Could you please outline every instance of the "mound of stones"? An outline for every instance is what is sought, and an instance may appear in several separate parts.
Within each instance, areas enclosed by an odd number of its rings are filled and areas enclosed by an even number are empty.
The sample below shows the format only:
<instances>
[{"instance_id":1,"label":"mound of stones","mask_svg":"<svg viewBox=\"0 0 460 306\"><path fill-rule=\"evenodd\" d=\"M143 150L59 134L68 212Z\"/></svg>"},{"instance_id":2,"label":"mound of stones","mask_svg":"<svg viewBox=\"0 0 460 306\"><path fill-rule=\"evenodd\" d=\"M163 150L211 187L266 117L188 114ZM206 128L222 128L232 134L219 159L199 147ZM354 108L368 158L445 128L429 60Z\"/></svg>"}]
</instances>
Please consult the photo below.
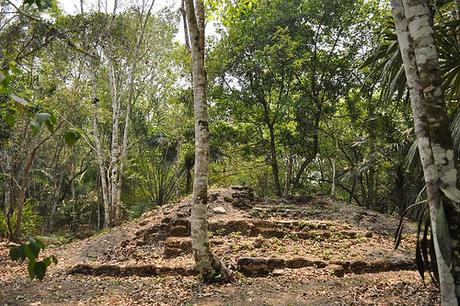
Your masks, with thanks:
<instances>
[{"instance_id":1,"label":"mound of stones","mask_svg":"<svg viewBox=\"0 0 460 306\"><path fill-rule=\"evenodd\" d=\"M209 244L215 246L225 243L225 236L235 234L242 237L258 237L253 242L255 247L257 242L272 238L289 239L313 239L317 241L323 241L327 239L355 239L363 237L371 238L372 234L362 230L354 231L349 227L330 221L304 221L318 210L321 210L320 203L310 208L306 203L307 199L302 199L288 203L284 200L275 200L265 201L256 198L252 189L245 186L234 186L228 189L210 192L208 200L210 215L224 214L233 209L248 211L254 218L247 217L234 219L222 218L211 219L207 229L213 234ZM391 257L380 260L328 261L312 258L302 257L288 258L240 257L235 256L233 269L249 277L276 275L276 271L287 269L294 269L311 267L325 269L333 275L340 277L348 273L358 274L400 270L414 270L413 260L402 257ZM190 198L182 202L164 207L155 222L147 217L138 223L140 228L135 234L134 239L128 239L120 245L122 249L134 249L138 246L146 245L163 248L163 259L169 259L191 254L192 250L190 235ZM119 265L102 265L80 264L69 270L73 274L86 274L93 275L122 276L196 275L196 270L192 267L186 267L146 265L127 266ZM281 221L268 219L274 216L280 216L290 220ZM239 215L250 216L246 213Z\"/></svg>"}]
</instances>

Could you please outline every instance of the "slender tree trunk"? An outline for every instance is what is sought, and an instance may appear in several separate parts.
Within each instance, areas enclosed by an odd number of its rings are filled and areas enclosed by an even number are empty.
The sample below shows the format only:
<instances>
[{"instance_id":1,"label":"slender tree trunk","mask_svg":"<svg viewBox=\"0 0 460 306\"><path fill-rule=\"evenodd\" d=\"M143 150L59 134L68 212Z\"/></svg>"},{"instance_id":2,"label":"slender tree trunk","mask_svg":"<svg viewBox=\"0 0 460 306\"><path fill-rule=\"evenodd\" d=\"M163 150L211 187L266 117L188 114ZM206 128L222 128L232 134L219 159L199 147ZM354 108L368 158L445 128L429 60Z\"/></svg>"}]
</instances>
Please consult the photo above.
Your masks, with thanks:
<instances>
[{"instance_id":1,"label":"slender tree trunk","mask_svg":"<svg viewBox=\"0 0 460 306\"><path fill-rule=\"evenodd\" d=\"M22 172L22 177L20 182L18 199L17 200L16 221L14 234L12 239L18 242L21 237L22 217L25 201L26 195L26 190L28 186L30 177L29 176L34 161L37 153L41 146L52 137L57 130L62 126L63 122L62 120L50 134L35 145L27 159Z\"/></svg>"},{"instance_id":2,"label":"slender tree trunk","mask_svg":"<svg viewBox=\"0 0 460 306\"><path fill-rule=\"evenodd\" d=\"M335 157L331 159L332 169L332 178L331 195L333 197L335 197L336 189L336 157Z\"/></svg>"},{"instance_id":3,"label":"slender tree trunk","mask_svg":"<svg viewBox=\"0 0 460 306\"><path fill-rule=\"evenodd\" d=\"M431 223L440 281L443 305L457 305L454 279L451 269L450 259L444 257L443 254L451 254L450 245L441 241L449 241L449 236L443 228L446 223L444 208L441 202L441 195L439 187L443 170L441 165L436 165L436 155L440 155L436 138L436 133L432 133L432 123L440 124L432 116L440 113L436 109L434 114L429 112L434 110L429 106L431 98L429 90L424 90L423 78L429 75L418 70L429 68L433 72L433 63L429 64L426 53L435 52L434 41L428 37L432 35L429 16L425 10L426 2L422 1L404 1L404 7L401 0L391 0L392 11L395 21L397 34L411 100L415 129L420 157L424 173L428 201L430 208ZM420 38L432 42L429 48ZM456 170L453 181L448 180L456 186ZM447 118L444 114L440 119L446 119L443 125L447 124ZM442 138L449 137L449 130ZM412 42L412 36L417 38ZM439 86L436 90L440 90Z\"/></svg>"},{"instance_id":4,"label":"slender tree trunk","mask_svg":"<svg viewBox=\"0 0 460 306\"><path fill-rule=\"evenodd\" d=\"M7 150L3 150L2 159L3 159L5 163L4 170L5 175L6 173L6 178L4 184L4 215L7 216L9 210L10 210L12 202L12 191L11 193L12 180L11 169L12 171L11 164L11 159L9 154Z\"/></svg>"},{"instance_id":5,"label":"slender tree trunk","mask_svg":"<svg viewBox=\"0 0 460 306\"><path fill-rule=\"evenodd\" d=\"M286 176L284 190L284 195L286 198L289 194L290 190L290 185L292 178L293 157L293 152L289 152L289 156L288 159Z\"/></svg>"},{"instance_id":6,"label":"slender tree trunk","mask_svg":"<svg viewBox=\"0 0 460 306\"><path fill-rule=\"evenodd\" d=\"M404 0L403 2L409 29L413 42L414 51L424 95L425 109L429 126L431 147L438 174L438 185L447 199L443 199L445 214L450 237L445 237L446 245L452 244L451 258L456 290L456 297L460 303L460 192L457 188L458 177L452 139L449 127L449 123L442 84L442 76L439 63L438 54L434 39L430 13L427 1ZM449 258L445 258L449 266Z\"/></svg>"},{"instance_id":7,"label":"slender tree trunk","mask_svg":"<svg viewBox=\"0 0 460 306\"><path fill-rule=\"evenodd\" d=\"M335 154L333 158L332 159L332 177L331 196L334 197L335 197L336 193L336 181L337 171L336 166L337 156L339 149L339 147L338 138L335 138Z\"/></svg>"},{"instance_id":8,"label":"slender tree trunk","mask_svg":"<svg viewBox=\"0 0 460 306\"><path fill-rule=\"evenodd\" d=\"M6 174L5 184L4 189L5 187L4 207L4 211L6 219L6 223L8 232L8 237L11 242L14 238L14 231L12 226L11 221L13 217L14 207L14 192L13 175L12 170L13 172L13 166L11 162L11 158L7 149L5 147L4 152L4 156L2 157L5 163L4 170Z\"/></svg>"},{"instance_id":9,"label":"slender tree trunk","mask_svg":"<svg viewBox=\"0 0 460 306\"><path fill-rule=\"evenodd\" d=\"M57 196L53 199L50 214L49 212L49 217L47 229L49 233L51 233L54 227L54 218L56 214L58 205L59 205L61 197L62 192L62 188L64 180L64 171L60 171L60 176L59 178L57 183L56 181L55 187L57 191Z\"/></svg>"},{"instance_id":10,"label":"slender tree trunk","mask_svg":"<svg viewBox=\"0 0 460 306\"><path fill-rule=\"evenodd\" d=\"M177 142L177 150L174 170L175 184L175 189L176 199L179 199L181 194L180 189L180 157L182 146L182 141L180 137L178 137Z\"/></svg>"},{"instance_id":11,"label":"slender tree trunk","mask_svg":"<svg viewBox=\"0 0 460 306\"><path fill-rule=\"evenodd\" d=\"M93 103L92 107L93 131L95 146L96 154L99 170L99 174L101 179L102 201L103 201L104 213L103 226L108 228L110 221L109 217L111 210L111 203L107 178L107 170L105 164L105 160L102 145L101 139L99 134L99 130L97 118L97 105L98 101L97 94L97 88L96 77L94 73L92 75L92 95Z\"/></svg>"},{"instance_id":12,"label":"slender tree trunk","mask_svg":"<svg viewBox=\"0 0 460 306\"><path fill-rule=\"evenodd\" d=\"M322 104L321 102L317 102L317 111L315 115L315 128L313 136L313 151L311 155L306 157L306 158L302 163L294 179L293 187L296 189L296 188L300 187L300 181L302 177L302 176L310 163L315 159L318 154L319 150L319 125L321 120L322 114Z\"/></svg>"},{"instance_id":13,"label":"slender tree trunk","mask_svg":"<svg viewBox=\"0 0 460 306\"><path fill-rule=\"evenodd\" d=\"M191 43L192 59L193 84L194 102L195 126L195 178L193 188L193 200L191 212L191 224L192 246L196 263L203 280L210 280L220 277L226 278L230 277L231 273L212 252L209 245L207 230L207 199L208 177L209 134L206 91L206 77L204 61L205 43L205 24L204 5L203 0L197 0L195 6L193 0L186 0L186 12Z\"/></svg>"},{"instance_id":14,"label":"slender tree trunk","mask_svg":"<svg viewBox=\"0 0 460 306\"><path fill-rule=\"evenodd\" d=\"M357 199L357 197L354 197L355 192L356 184L357 179L355 175L353 178L352 188L351 186L351 191L350 193L348 202L351 203L353 199L353 198ZM358 200L357 202L359 202Z\"/></svg>"},{"instance_id":15,"label":"slender tree trunk","mask_svg":"<svg viewBox=\"0 0 460 306\"><path fill-rule=\"evenodd\" d=\"M119 205L116 206L115 211L115 222L118 223L121 217L120 215L121 213L120 208L121 198L122 176L126 160L128 153L128 137L129 123L129 119L131 111L131 101L129 101L128 108L127 106L123 136L121 154L119 161L119 175L118 182L117 197L116 201Z\"/></svg>"},{"instance_id":16,"label":"slender tree trunk","mask_svg":"<svg viewBox=\"0 0 460 306\"><path fill-rule=\"evenodd\" d=\"M282 194L281 185L279 175L279 170L277 158L276 147L276 143L275 139L274 128L272 124L268 124L269 131L270 137L270 160L274 182L276 195L281 198Z\"/></svg>"},{"instance_id":17,"label":"slender tree trunk","mask_svg":"<svg viewBox=\"0 0 460 306\"><path fill-rule=\"evenodd\" d=\"M116 223L116 212L119 208L118 198L119 180L119 160L120 156L119 135L120 109L120 102L118 96L114 69L112 55L108 56L110 92L112 101L112 127L110 161L109 172L110 170L110 190L111 208L109 216L109 226L114 226Z\"/></svg>"}]
</instances>

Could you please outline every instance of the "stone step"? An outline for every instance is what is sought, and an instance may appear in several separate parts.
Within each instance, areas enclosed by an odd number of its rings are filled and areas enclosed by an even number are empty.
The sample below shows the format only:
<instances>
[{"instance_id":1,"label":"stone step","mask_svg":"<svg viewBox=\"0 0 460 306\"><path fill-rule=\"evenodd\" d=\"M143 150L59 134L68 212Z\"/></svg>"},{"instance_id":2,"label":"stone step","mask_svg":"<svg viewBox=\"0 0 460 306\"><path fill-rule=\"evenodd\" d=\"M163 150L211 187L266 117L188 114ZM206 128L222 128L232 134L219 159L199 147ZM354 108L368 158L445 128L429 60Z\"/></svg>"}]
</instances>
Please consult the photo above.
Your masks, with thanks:
<instances>
[{"instance_id":1,"label":"stone step","mask_svg":"<svg viewBox=\"0 0 460 306\"><path fill-rule=\"evenodd\" d=\"M318 222L292 221L281 221L259 220L254 221L248 220L231 220L229 221L209 222L208 229L213 235L220 236L229 235L233 233L238 233L244 236L253 237L261 236L265 238L270 238L274 237L281 238L295 237L298 239L317 239L320 237L327 239L335 235L339 235L344 238L349 239L354 239L358 237L358 232L347 229L338 229L339 225L330 223ZM176 219L171 222L169 230L169 237L190 237L190 222L186 219Z\"/></svg>"},{"instance_id":2,"label":"stone step","mask_svg":"<svg viewBox=\"0 0 460 306\"><path fill-rule=\"evenodd\" d=\"M327 267L333 275L340 277L351 273L355 274L376 273L389 271L410 270L415 270L415 264L413 260L401 258L392 258L380 260L365 261L361 260L351 261L337 261L327 262L322 260L307 258L293 258L289 259L271 258L249 257L240 257L237 262L237 270L247 276L265 276L270 274L276 269L283 269L287 268L294 269L309 267L325 268Z\"/></svg>"},{"instance_id":3,"label":"stone step","mask_svg":"<svg viewBox=\"0 0 460 306\"><path fill-rule=\"evenodd\" d=\"M197 271L193 268L181 267L173 267L150 265L134 265L130 266L110 265L101 265L79 264L69 269L68 274L77 274L101 276L123 277L136 276L168 276L181 275L183 276L196 275Z\"/></svg>"},{"instance_id":4,"label":"stone step","mask_svg":"<svg viewBox=\"0 0 460 306\"><path fill-rule=\"evenodd\" d=\"M169 238L165 240L164 245L163 258L173 258L181 256L192 253L192 247L191 238ZM210 239L210 245L213 246L220 245L224 243L224 241L215 239Z\"/></svg>"},{"instance_id":5,"label":"stone step","mask_svg":"<svg viewBox=\"0 0 460 306\"><path fill-rule=\"evenodd\" d=\"M324 268L330 271L332 275L339 277L349 274L377 273L389 271L414 270L415 266L413 260L392 258L384 260L364 261L359 260L355 261L339 261L329 262L317 259L300 257L287 259L277 258L242 257L237 260L236 270L249 277L263 277L271 274L278 269L296 269L308 267L320 268ZM193 267L142 265L125 266L113 265L93 265L84 263L76 265L66 272L70 274L77 274L118 277L141 276L145 277L152 276L164 276L179 275L184 276L197 275L197 270Z\"/></svg>"}]
</instances>

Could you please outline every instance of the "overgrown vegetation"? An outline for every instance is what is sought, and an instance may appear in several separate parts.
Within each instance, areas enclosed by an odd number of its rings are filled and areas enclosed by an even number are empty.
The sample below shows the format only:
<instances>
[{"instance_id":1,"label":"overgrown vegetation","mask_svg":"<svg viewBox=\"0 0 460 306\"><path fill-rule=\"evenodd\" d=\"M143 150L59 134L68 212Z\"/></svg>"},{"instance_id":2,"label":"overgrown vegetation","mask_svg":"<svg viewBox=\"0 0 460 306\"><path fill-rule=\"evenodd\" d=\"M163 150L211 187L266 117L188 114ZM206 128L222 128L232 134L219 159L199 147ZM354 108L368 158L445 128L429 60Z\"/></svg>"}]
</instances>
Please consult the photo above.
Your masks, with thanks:
<instances>
[{"instance_id":1,"label":"overgrown vegetation","mask_svg":"<svg viewBox=\"0 0 460 306\"><path fill-rule=\"evenodd\" d=\"M82 3L80 12L69 14L61 10L55 1L25 1L21 4L7 0L0 1L0 236L17 242L34 235L52 236L56 234L82 238L140 215L150 209L178 199L192 192L194 162L200 158L194 151L195 137L203 120L195 121L198 107L193 107L190 48L194 46L186 26L185 45L177 34L181 25L181 11L171 8L155 9L152 1L134 1L109 9L100 5L88 10ZM210 150L209 186L250 185L260 197L306 196L317 193L326 194L381 212L423 221L418 259L427 262L426 247L430 230L427 216L424 173L418 157L410 93L391 10L386 1L352 0L319 1L315 0L256 0L234 1L207 1L207 13L215 22L215 36L207 36L205 57L209 111ZM427 0L439 58L448 119L456 157L459 149L460 118L458 107L460 89L459 60L459 1ZM446 206L457 200L444 192ZM41 268L35 274L41 278Z\"/></svg>"},{"instance_id":2,"label":"overgrown vegetation","mask_svg":"<svg viewBox=\"0 0 460 306\"><path fill-rule=\"evenodd\" d=\"M294 1L249 2L236 5L219 1L212 9L219 23L217 40L211 38L208 58L211 125L211 185L245 184L253 186L261 196L328 193L372 209L392 214L402 214L415 200L423 185L422 173L416 158L411 116L398 51L387 6L377 1L322 2ZM113 87L120 93L119 128L123 131L125 115L129 117L127 155L119 172L121 185L120 219L134 217L156 205L160 205L191 192L193 161L193 124L190 88L185 83L190 80L188 55L185 47L173 39L179 25L179 15L169 9L148 15L148 7L133 6L119 13L112 26L114 33L96 33L98 29L107 27L114 22L100 13L90 11L75 15L66 15L55 7L50 12L55 24L20 15L2 17L2 126L2 194L1 233L8 235L8 221L13 229L18 206L16 202L28 157L33 159L25 188L24 230L28 233L50 234L57 231L94 231L104 226L103 187L97 157L97 136L103 153L108 152L103 165L107 172L112 161L111 152ZM448 59L455 51L455 36L441 34L452 28L454 7L449 1L437 4L434 10L440 41L449 100L455 102L456 66ZM47 119L40 114L52 114L53 121L63 123L55 133L37 130L41 121ZM126 51L140 43L143 57L129 58ZM458 131L455 103L450 103L453 133ZM144 34L138 31L137 16L142 16L149 24ZM99 133L94 135L93 105L97 105L96 114ZM415 219L420 208L416 206L406 214ZM112 59L100 50L111 44ZM35 153L32 157L34 145L48 139ZM5 11L14 8L6 1L1 8ZM35 14L33 6L26 5L21 8ZM79 137L78 143L71 147L65 145L66 139L72 143ZM95 68L92 53L99 58ZM94 79L90 71L98 71Z\"/></svg>"}]
</instances>

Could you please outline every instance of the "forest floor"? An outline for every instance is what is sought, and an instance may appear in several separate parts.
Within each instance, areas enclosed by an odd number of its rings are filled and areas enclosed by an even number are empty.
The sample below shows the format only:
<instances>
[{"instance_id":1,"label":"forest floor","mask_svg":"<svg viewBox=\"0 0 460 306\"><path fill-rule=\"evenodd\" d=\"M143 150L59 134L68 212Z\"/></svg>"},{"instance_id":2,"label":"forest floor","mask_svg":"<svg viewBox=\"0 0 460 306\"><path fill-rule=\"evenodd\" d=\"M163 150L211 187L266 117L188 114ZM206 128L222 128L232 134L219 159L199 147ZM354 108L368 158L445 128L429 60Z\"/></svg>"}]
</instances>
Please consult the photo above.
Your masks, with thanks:
<instances>
[{"instance_id":1,"label":"forest floor","mask_svg":"<svg viewBox=\"0 0 460 306\"><path fill-rule=\"evenodd\" d=\"M0 305L243 305L440 305L438 290L428 281L423 283L414 266L415 226L407 222L399 250L393 250L393 235L398 223L397 219L323 196L277 200L257 199L247 187L212 190L209 194L209 232L211 245L215 253L235 272L236 282L228 284L203 284L198 281L194 265L189 234L190 198L155 209L132 221L89 238L58 247L49 247L45 252L58 256L58 266L51 266L43 282L28 280L26 264L14 263L8 259L8 247L0 243Z\"/></svg>"}]
</instances>

